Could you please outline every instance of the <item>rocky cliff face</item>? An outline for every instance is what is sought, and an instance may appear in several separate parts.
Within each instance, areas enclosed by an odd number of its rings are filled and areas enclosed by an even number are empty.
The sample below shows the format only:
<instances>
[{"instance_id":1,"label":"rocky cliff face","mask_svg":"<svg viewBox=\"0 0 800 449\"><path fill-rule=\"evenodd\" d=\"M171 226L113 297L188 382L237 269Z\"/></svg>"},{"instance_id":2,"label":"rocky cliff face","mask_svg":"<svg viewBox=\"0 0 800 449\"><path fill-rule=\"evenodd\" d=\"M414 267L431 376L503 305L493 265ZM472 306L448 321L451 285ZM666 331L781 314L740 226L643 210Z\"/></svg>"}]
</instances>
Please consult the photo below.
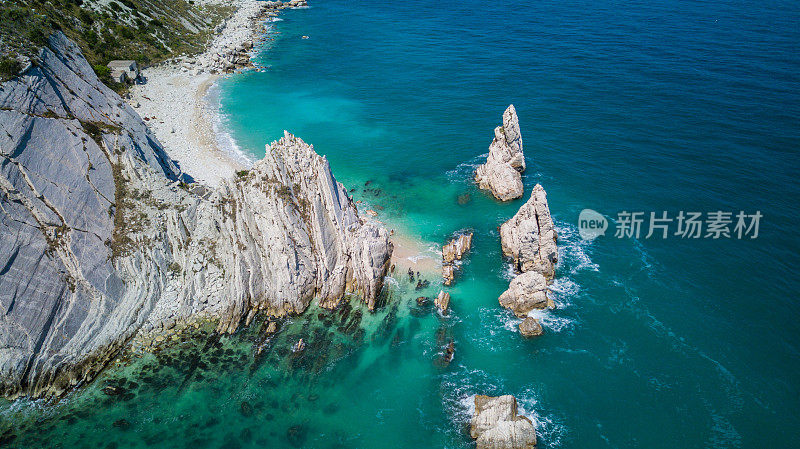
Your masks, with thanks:
<instances>
[{"instance_id":1,"label":"rocky cliff face","mask_svg":"<svg viewBox=\"0 0 800 449\"><path fill-rule=\"evenodd\" d=\"M217 191L181 182L182 175L137 114L99 80L74 44L59 33L53 35L39 62L17 78L0 85L0 351L0 389L5 396L56 394L94 376L118 349L138 332L156 332L179 321L203 314L219 320L219 331L232 331L260 310L275 315L302 312L315 297L326 307L334 307L345 293L359 293L372 308L382 287L392 249L386 230L361 219L342 185L336 182L325 159L316 154L311 146L288 134L268 147L267 156L239 178L226 181Z\"/></svg>"},{"instance_id":2,"label":"rocky cliff face","mask_svg":"<svg viewBox=\"0 0 800 449\"><path fill-rule=\"evenodd\" d=\"M503 115L503 124L495 129L495 136L489 148L489 155L486 163L478 167L475 174L475 180L481 189L489 189L496 198L502 201L507 201L522 197L524 191L520 172L525 171L525 162L523 152L523 144L516 111L513 105L509 105Z\"/></svg>"}]
</instances>

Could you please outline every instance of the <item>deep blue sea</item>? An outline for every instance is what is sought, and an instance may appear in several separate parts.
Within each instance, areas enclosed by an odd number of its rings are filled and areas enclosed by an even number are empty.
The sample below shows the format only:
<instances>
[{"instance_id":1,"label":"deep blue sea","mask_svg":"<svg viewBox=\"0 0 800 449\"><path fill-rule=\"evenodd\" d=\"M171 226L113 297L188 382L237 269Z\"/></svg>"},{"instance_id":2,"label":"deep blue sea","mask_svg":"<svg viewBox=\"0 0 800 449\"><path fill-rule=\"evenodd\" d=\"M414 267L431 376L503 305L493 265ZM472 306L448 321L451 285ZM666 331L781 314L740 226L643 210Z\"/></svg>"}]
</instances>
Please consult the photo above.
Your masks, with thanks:
<instances>
[{"instance_id":1,"label":"deep blue sea","mask_svg":"<svg viewBox=\"0 0 800 449\"><path fill-rule=\"evenodd\" d=\"M33 412L21 405L5 414L19 421L24 447L153 447L474 448L467 432L471 394L513 394L538 427L540 448L800 448L800 256L800 3L789 1L554 1L366 2L314 0L311 8L283 12L256 60L266 68L223 79L216 90L225 128L241 150L255 160L285 129L313 144L364 209L374 209L385 224L420 245L419 257L432 257L455 230L474 229L474 246L454 287L448 318L416 305L415 297L437 293L442 283L433 273L430 287L417 292L402 272L393 276L388 304L373 315L355 305L360 331L312 310L283 324L281 333L260 355L257 325L224 339L201 370L187 370L184 353L200 354L192 342L107 372L102 379L53 408ZM542 337L524 341L516 331L518 320L497 304L512 275L501 255L497 227L515 213L537 182L545 187L559 234L560 259L552 292L558 309L537 314L546 329ZM518 111L527 163L524 199L500 204L472 183L472 171L482 162L505 107L513 103ZM731 238L681 238L673 221L669 236L645 238L650 212L674 218L681 212L732 212ZM579 237L578 214L589 207L610 219L610 232L589 242ZM622 211L645 213L644 229L639 238L615 238ZM758 238L737 238L733 231L738 212L761 213ZM124 386L132 394L110 399L99 390L108 383ZM300 335L312 344L299 359L287 350ZM452 338L456 357L448 367L440 362L442 347Z\"/></svg>"}]
</instances>

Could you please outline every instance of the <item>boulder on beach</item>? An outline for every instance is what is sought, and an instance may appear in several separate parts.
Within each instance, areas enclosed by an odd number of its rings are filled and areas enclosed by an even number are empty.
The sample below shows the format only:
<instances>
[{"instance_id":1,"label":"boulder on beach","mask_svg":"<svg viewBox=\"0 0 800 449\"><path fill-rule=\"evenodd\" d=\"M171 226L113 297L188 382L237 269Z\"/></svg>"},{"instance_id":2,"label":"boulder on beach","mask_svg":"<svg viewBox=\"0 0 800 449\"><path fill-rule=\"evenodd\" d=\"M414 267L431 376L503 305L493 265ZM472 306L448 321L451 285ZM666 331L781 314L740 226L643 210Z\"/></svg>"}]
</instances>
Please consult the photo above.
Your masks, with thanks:
<instances>
[{"instance_id":1,"label":"boulder on beach","mask_svg":"<svg viewBox=\"0 0 800 449\"><path fill-rule=\"evenodd\" d=\"M514 396L506 395L495 397L480 395L476 395L474 399L475 409L470 424L470 436L477 441L477 449L534 449L537 443L535 428L532 422L527 418L517 414L517 401Z\"/></svg>"},{"instance_id":2,"label":"boulder on beach","mask_svg":"<svg viewBox=\"0 0 800 449\"><path fill-rule=\"evenodd\" d=\"M521 335L525 337L532 337L539 336L543 334L543 329L539 321L532 317L526 317L519 325L519 330Z\"/></svg>"},{"instance_id":3,"label":"boulder on beach","mask_svg":"<svg viewBox=\"0 0 800 449\"><path fill-rule=\"evenodd\" d=\"M553 279L558 256L558 252L556 243L557 237L553 222L550 213L545 189L538 183L534 188L528 201L522 205L516 214L510 219L501 225L500 231L503 254L513 260L516 269L521 272L535 271L542 274L548 279Z\"/></svg>"},{"instance_id":4,"label":"boulder on beach","mask_svg":"<svg viewBox=\"0 0 800 449\"><path fill-rule=\"evenodd\" d=\"M503 115L503 124L495 129L495 136L489 148L489 153L486 163L479 166L475 174L475 180L480 188L490 190L495 197L502 201L507 201L522 197L523 189L521 174L525 169L522 139L517 114L513 105L509 105Z\"/></svg>"},{"instance_id":5,"label":"boulder on beach","mask_svg":"<svg viewBox=\"0 0 800 449\"><path fill-rule=\"evenodd\" d=\"M548 297L547 295L548 287L546 278L541 274L535 271L531 271L516 276L511 282L508 289L499 298L500 305L510 310L518 317L525 317L531 310L538 309L545 309L548 305Z\"/></svg>"}]
</instances>

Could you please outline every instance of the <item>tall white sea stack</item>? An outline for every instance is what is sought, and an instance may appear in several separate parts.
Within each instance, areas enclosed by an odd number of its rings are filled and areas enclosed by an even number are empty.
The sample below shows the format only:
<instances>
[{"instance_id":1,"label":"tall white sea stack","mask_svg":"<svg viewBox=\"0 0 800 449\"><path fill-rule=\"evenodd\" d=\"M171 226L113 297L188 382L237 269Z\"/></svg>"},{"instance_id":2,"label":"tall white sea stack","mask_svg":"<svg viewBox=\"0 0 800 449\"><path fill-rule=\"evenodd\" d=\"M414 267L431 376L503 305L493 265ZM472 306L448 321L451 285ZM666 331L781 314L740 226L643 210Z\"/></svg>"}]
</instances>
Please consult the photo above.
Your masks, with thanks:
<instances>
[{"instance_id":1,"label":"tall white sea stack","mask_svg":"<svg viewBox=\"0 0 800 449\"><path fill-rule=\"evenodd\" d=\"M489 189L496 198L502 201L507 201L523 197L523 187L521 174L525 169L525 164L523 152L523 144L516 110L512 103L503 114L503 124L495 129L495 136L489 148L489 155L486 163L478 167L475 174L475 180L481 189Z\"/></svg>"}]
</instances>

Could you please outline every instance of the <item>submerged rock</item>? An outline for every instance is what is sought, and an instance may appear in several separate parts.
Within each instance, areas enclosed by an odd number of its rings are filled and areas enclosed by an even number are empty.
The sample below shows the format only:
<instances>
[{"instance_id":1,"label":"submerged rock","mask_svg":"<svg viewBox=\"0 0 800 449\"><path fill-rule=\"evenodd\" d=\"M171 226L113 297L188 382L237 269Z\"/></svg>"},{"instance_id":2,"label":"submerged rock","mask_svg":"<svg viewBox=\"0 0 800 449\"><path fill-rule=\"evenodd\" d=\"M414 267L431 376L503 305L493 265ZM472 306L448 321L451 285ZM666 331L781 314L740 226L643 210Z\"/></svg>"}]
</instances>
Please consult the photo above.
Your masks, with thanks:
<instances>
[{"instance_id":1,"label":"submerged rock","mask_svg":"<svg viewBox=\"0 0 800 449\"><path fill-rule=\"evenodd\" d=\"M530 198L511 219L502 224L500 230L502 250L504 255L512 259L517 270L521 272L535 271L542 274L548 279L553 279L558 256L558 251L556 243L557 237L553 222L550 214L545 189L538 183L534 188Z\"/></svg>"},{"instance_id":2,"label":"submerged rock","mask_svg":"<svg viewBox=\"0 0 800 449\"><path fill-rule=\"evenodd\" d=\"M543 329L539 321L532 317L526 317L519 325L519 330L521 335L525 337L530 337L539 336L543 334Z\"/></svg>"},{"instance_id":3,"label":"submerged rock","mask_svg":"<svg viewBox=\"0 0 800 449\"><path fill-rule=\"evenodd\" d=\"M475 179L480 189L489 189L496 198L502 201L507 201L522 197L523 193L523 186L520 172L525 171L525 164L523 152L523 144L516 111L513 105L509 105L503 115L503 125L495 128L495 136L489 148L489 153L486 163L478 167L475 174Z\"/></svg>"},{"instance_id":4,"label":"submerged rock","mask_svg":"<svg viewBox=\"0 0 800 449\"><path fill-rule=\"evenodd\" d=\"M528 418L518 415L516 397L509 395L495 397L476 395L474 399L475 410L470 423L470 436L477 441L477 449L534 449L537 443L535 428L533 424Z\"/></svg>"},{"instance_id":5,"label":"submerged rock","mask_svg":"<svg viewBox=\"0 0 800 449\"><path fill-rule=\"evenodd\" d=\"M531 271L516 276L511 282L509 288L499 298L500 305L510 310L519 317L525 317L532 309L545 309L548 305L548 288L547 281L544 276L537 272Z\"/></svg>"}]
</instances>

